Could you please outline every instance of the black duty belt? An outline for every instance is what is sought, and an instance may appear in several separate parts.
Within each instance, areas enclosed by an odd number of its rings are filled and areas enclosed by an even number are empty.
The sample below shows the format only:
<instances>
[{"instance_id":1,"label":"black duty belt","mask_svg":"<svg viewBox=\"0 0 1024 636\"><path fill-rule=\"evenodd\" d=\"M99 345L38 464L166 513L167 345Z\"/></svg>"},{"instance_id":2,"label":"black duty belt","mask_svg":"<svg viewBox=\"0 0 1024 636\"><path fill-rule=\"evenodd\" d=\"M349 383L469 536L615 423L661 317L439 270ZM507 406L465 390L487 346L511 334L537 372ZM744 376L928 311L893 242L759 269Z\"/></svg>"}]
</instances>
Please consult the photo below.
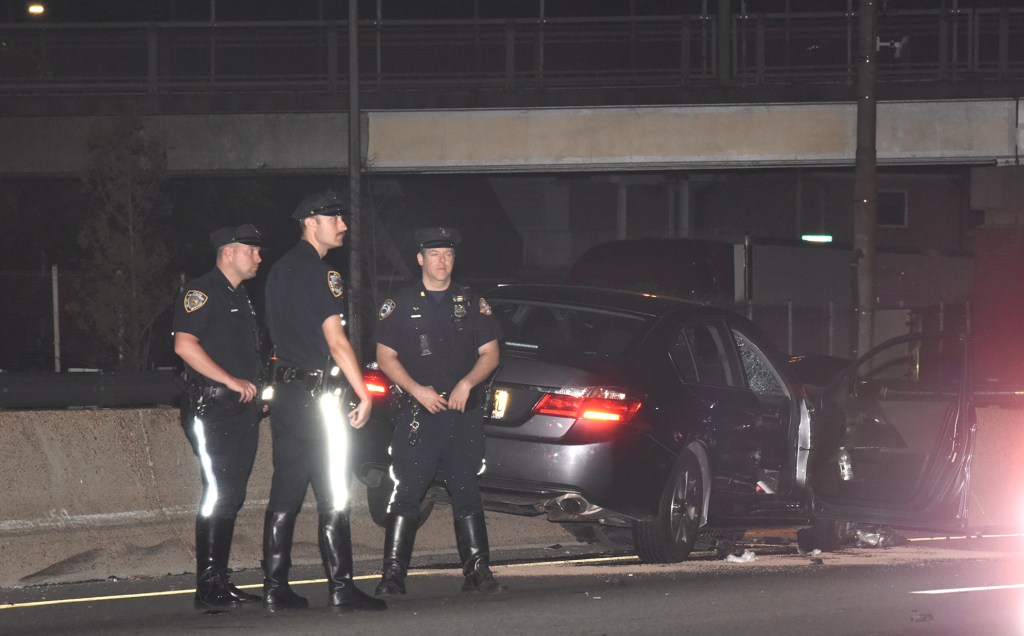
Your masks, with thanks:
<instances>
[{"instance_id":1,"label":"black duty belt","mask_svg":"<svg viewBox=\"0 0 1024 636\"><path fill-rule=\"evenodd\" d=\"M283 383L300 382L305 383L318 381L323 374L322 370L307 370L296 367L276 367L274 374L274 381Z\"/></svg>"},{"instance_id":2,"label":"black duty belt","mask_svg":"<svg viewBox=\"0 0 1024 636\"><path fill-rule=\"evenodd\" d=\"M222 386L197 385L193 388L199 396L208 399L226 399L230 398L235 400L239 400L241 396L239 393Z\"/></svg>"}]
</instances>

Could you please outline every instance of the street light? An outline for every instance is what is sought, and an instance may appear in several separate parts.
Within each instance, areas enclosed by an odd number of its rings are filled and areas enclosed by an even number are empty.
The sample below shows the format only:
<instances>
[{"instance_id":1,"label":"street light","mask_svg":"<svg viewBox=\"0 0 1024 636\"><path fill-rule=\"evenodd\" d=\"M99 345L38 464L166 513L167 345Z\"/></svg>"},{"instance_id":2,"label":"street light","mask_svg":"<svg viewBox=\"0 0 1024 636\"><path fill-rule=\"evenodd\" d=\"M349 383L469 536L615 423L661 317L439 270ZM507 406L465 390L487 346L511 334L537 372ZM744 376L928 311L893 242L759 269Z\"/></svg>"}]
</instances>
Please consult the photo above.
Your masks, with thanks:
<instances>
[{"instance_id":1,"label":"street light","mask_svg":"<svg viewBox=\"0 0 1024 636\"><path fill-rule=\"evenodd\" d=\"M36 17L42 16L46 10L45 6L41 3L37 2L32 2L27 7L27 11L31 16Z\"/></svg>"}]
</instances>

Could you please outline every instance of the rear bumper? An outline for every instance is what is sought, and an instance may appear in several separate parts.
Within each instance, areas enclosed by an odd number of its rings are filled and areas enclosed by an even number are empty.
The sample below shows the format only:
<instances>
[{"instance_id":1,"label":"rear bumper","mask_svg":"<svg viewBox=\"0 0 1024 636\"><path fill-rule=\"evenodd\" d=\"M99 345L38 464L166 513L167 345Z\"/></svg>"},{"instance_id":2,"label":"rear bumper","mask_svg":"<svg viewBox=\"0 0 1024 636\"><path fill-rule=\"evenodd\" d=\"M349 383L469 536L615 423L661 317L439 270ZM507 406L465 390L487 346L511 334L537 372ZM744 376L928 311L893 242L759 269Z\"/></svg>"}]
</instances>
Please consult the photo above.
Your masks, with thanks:
<instances>
[{"instance_id":1,"label":"rear bumper","mask_svg":"<svg viewBox=\"0 0 1024 636\"><path fill-rule=\"evenodd\" d=\"M620 525L654 514L664 484L663 471L656 467L671 465L672 458L644 434L586 444L560 444L491 436L487 438L485 470L479 480L487 508L512 512L518 509L518 514L545 514L550 521L597 521L611 525Z\"/></svg>"}]
</instances>

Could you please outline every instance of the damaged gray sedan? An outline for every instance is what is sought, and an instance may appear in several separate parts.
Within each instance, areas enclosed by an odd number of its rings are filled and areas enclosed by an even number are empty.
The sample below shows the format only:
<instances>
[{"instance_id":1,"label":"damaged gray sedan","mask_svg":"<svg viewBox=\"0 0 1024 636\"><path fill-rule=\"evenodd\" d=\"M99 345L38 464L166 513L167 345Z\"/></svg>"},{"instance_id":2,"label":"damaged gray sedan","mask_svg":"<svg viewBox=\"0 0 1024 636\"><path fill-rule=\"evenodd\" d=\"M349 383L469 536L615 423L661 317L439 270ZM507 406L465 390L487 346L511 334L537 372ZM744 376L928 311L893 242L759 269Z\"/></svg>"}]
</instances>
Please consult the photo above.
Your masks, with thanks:
<instances>
[{"instance_id":1,"label":"damaged gray sedan","mask_svg":"<svg viewBox=\"0 0 1024 636\"><path fill-rule=\"evenodd\" d=\"M563 525L580 539L633 549L643 562L675 562L687 558L701 535L727 534L748 526L799 525L812 528L806 536L828 549L851 522L909 528L955 530L966 525L967 475L973 440L974 416L967 384L965 339L950 335L910 335L881 345L827 381L807 382L811 359L783 359L753 324L732 312L686 301L625 292L561 286L510 285L486 294L503 326L502 363L485 388L486 470L480 481L487 510L545 518ZM382 523L391 486L388 476L388 381L377 371L367 376L381 397L372 422L356 435L356 475L367 485L371 514ZM439 482L421 510L421 522L436 499L445 495Z\"/></svg>"}]
</instances>

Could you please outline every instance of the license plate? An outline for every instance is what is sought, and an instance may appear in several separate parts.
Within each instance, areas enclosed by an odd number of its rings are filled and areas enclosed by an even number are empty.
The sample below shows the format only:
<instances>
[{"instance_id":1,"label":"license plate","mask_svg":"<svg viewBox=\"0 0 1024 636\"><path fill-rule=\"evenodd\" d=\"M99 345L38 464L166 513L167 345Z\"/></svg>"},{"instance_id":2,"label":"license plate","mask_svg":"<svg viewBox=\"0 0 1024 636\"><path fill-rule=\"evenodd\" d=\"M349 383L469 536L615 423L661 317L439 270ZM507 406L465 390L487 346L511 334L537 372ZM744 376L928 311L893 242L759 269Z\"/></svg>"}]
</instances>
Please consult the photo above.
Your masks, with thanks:
<instances>
[{"instance_id":1,"label":"license plate","mask_svg":"<svg viewBox=\"0 0 1024 636\"><path fill-rule=\"evenodd\" d=\"M490 415L491 419L499 420L504 418L508 404L509 396L509 392L506 390L499 389L494 391L491 414Z\"/></svg>"}]
</instances>

